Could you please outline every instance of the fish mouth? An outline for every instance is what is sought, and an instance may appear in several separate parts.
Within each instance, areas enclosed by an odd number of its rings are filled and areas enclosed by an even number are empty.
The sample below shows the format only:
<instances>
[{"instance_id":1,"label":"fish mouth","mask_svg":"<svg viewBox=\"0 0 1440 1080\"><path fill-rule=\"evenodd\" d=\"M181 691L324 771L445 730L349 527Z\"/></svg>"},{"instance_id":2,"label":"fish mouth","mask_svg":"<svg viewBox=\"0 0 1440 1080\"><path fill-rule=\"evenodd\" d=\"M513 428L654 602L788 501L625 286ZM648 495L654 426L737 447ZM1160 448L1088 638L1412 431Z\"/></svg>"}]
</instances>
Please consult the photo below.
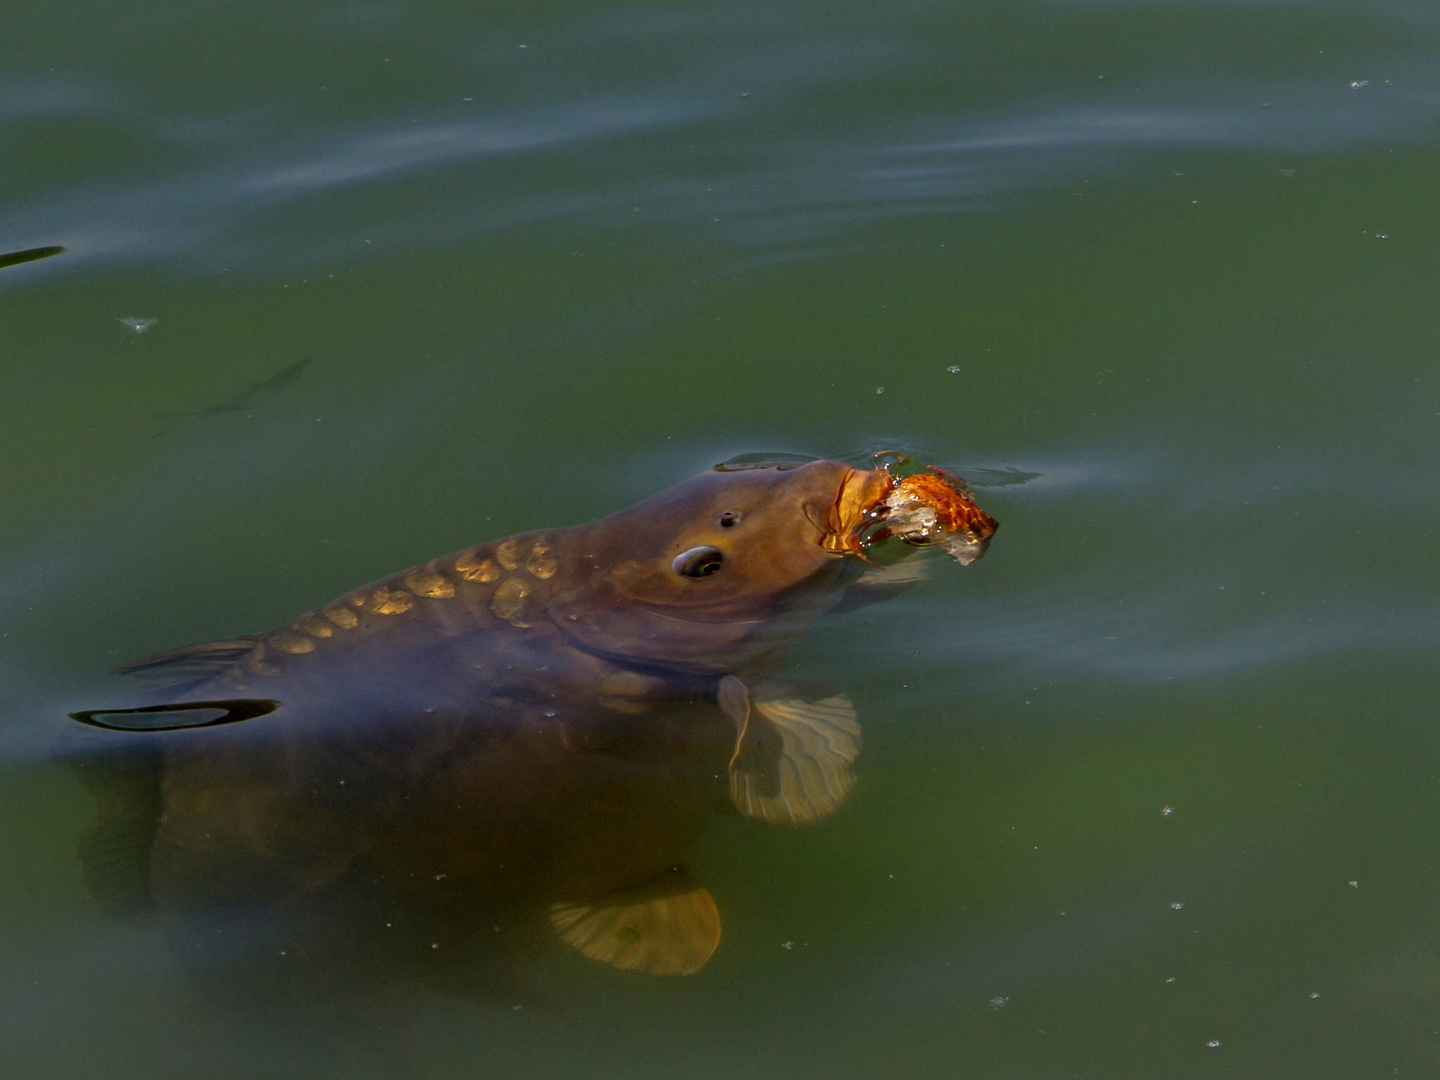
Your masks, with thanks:
<instances>
[{"instance_id":1,"label":"fish mouth","mask_svg":"<svg viewBox=\"0 0 1440 1080\"><path fill-rule=\"evenodd\" d=\"M893 538L915 547L938 547L963 566L982 558L999 523L978 507L964 479L931 464L909 472L910 458L887 454L885 463L873 469L850 469L842 481L823 528L822 547L838 553L864 555L869 548Z\"/></svg>"}]
</instances>

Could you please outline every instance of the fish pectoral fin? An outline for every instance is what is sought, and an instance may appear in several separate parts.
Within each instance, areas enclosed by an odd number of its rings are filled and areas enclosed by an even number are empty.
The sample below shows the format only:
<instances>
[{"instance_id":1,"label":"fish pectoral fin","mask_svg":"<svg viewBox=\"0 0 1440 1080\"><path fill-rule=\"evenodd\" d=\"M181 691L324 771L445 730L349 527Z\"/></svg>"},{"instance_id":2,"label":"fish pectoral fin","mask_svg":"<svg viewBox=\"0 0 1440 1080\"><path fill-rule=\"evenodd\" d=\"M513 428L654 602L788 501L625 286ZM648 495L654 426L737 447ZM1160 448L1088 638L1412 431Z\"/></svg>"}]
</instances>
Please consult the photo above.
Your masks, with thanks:
<instances>
[{"instance_id":1,"label":"fish pectoral fin","mask_svg":"<svg viewBox=\"0 0 1440 1080\"><path fill-rule=\"evenodd\" d=\"M777 823L798 824L811 823L833 814L846 799L855 784L852 768L861 748L861 730L852 701L844 693L803 695L759 686L748 697L748 706L729 768L731 799L741 814Z\"/></svg>"},{"instance_id":2,"label":"fish pectoral fin","mask_svg":"<svg viewBox=\"0 0 1440 1080\"><path fill-rule=\"evenodd\" d=\"M551 906L549 921L559 936L586 956L624 970L642 971L658 975L692 974L704 966L719 944L721 922L712 896L679 868L644 886L620 891L586 904L557 903Z\"/></svg>"},{"instance_id":3,"label":"fish pectoral fin","mask_svg":"<svg viewBox=\"0 0 1440 1080\"><path fill-rule=\"evenodd\" d=\"M728 766L732 798L743 813L747 804L737 793L741 791L761 797L773 798L780 793L780 760L784 747L780 734L768 722L755 718L747 686L733 675L727 675L720 682L717 698L722 710L736 724L737 734L735 748Z\"/></svg>"},{"instance_id":4,"label":"fish pectoral fin","mask_svg":"<svg viewBox=\"0 0 1440 1080\"><path fill-rule=\"evenodd\" d=\"M95 799L97 816L79 839L78 852L88 893L106 913L119 918L132 918L154 908L149 881L150 856L162 812L161 763L157 756L139 753L131 757L110 762L82 761L74 763L78 777Z\"/></svg>"}]
</instances>

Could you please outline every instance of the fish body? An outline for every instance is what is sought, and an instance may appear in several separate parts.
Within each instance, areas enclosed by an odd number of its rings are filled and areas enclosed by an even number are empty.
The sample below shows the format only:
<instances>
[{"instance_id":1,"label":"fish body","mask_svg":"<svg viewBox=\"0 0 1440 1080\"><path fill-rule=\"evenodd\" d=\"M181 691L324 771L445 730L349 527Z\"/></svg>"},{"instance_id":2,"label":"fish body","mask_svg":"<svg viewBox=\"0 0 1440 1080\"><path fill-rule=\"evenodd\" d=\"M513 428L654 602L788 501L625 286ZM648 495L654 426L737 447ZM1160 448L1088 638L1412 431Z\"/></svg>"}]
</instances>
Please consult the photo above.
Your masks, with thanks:
<instances>
[{"instance_id":1,"label":"fish body","mask_svg":"<svg viewBox=\"0 0 1440 1080\"><path fill-rule=\"evenodd\" d=\"M172 913L255 905L313 924L359 909L371 928L410 927L380 939L473 942L479 927L543 923L585 954L622 968L681 974L701 967L719 942L719 913L687 869L704 822L727 803L748 816L795 825L834 813L851 789L861 730L843 693L771 682L764 672L813 620L860 584L867 569L858 540L896 484L885 472L817 460L798 466L711 471L589 525L524 533L465 549L355 590L268 632L172 650L119 669L160 686L168 709L259 699L279 706L244 723L150 737L151 768L88 766L82 773L107 807L85 841L92 889L123 907L151 906ZM343 934L350 949L367 936Z\"/></svg>"}]
</instances>

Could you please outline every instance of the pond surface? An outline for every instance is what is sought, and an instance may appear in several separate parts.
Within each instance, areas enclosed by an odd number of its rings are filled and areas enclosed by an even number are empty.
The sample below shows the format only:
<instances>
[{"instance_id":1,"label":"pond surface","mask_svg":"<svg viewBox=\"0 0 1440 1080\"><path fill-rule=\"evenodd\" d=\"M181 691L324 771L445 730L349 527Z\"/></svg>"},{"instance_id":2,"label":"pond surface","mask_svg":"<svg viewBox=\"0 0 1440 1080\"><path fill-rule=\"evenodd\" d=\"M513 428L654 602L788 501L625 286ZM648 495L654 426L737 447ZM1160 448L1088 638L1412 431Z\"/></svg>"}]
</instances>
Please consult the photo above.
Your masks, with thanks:
<instances>
[{"instance_id":1,"label":"pond surface","mask_svg":"<svg viewBox=\"0 0 1440 1080\"><path fill-rule=\"evenodd\" d=\"M0 89L0 253L65 248L0 268L0 1042L8 1077L990 1077L1419 1076L1440 1071L1440 672L1440 365L1440 13L1423 0L667 3L65 3L9 10ZM67 713L132 703L113 666L172 646L263 631L398 569L508 533L588 522L744 451L844 457L893 446L962 474L1002 527L983 562L942 569L898 598L818 622L783 671L848 693L866 732L850 800L825 821L793 827L719 811L703 823L690 864L721 910L725 933L710 962L685 977L620 971L542 939L466 993L384 975L300 985L240 963L244 947L187 947L173 919L106 915L76 857L96 804L64 753L79 729ZM254 942L243 908L205 931Z\"/></svg>"}]
</instances>

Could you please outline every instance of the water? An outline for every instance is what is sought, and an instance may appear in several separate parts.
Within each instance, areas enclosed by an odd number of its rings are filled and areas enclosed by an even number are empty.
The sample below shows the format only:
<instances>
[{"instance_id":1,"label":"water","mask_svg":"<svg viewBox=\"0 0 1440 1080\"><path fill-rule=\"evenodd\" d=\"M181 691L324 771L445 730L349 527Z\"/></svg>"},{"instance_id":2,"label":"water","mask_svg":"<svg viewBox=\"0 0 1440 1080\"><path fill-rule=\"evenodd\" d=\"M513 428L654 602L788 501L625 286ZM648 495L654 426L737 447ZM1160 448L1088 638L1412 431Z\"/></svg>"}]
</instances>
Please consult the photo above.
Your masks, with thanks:
<instances>
[{"instance_id":1,"label":"water","mask_svg":"<svg viewBox=\"0 0 1440 1080\"><path fill-rule=\"evenodd\" d=\"M11 6L0 81L0 253L63 245L64 253L0 268L0 679L0 1039L5 1077L527 1075L532 1076L1424 1076L1440 1066L1435 676L1440 390L1435 353L1440 16L1422 2L898 3L449 5L444 3ZM898 446L966 474L1002 528L984 561L820 627L794 656L792 671L845 687L867 728L858 791L837 817L803 830L720 816L706 826L696 864L726 919L721 950L697 976L624 976L555 945L521 973L534 999L480 1002L394 989L355 1007L262 1010L194 991L198 963L153 926L106 920L85 895L75 851L93 808L73 775L49 760L72 712L118 701L109 667L160 648L271 627L364 581L492 536L599 516L738 452L847 453Z\"/></svg>"}]
</instances>

